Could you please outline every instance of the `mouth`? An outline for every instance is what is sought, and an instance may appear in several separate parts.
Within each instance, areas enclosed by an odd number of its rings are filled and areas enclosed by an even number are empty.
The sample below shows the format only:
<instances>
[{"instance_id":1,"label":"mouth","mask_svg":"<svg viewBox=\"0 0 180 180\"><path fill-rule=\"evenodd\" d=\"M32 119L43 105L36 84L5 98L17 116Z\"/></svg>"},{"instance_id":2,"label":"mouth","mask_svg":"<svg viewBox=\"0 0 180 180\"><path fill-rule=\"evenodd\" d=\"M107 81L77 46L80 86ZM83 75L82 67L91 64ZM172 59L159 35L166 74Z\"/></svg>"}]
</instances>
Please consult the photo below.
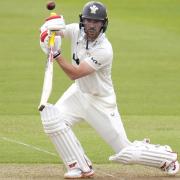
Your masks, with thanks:
<instances>
[{"instance_id":1,"label":"mouth","mask_svg":"<svg viewBox=\"0 0 180 180\"><path fill-rule=\"evenodd\" d=\"M87 32L91 34L95 34L96 32L96 30L94 29L88 29Z\"/></svg>"},{"instance_id":2,"label":"mouth","mask_svg":"<svg viewBox=\"0 0 180 180\"><path fill-rule=\"evenodd\" d=\"M88 28L90 29L86 29L85 31L87 35L87 37L89 40L93 40L97 38L97 34L98 34L96 29L94 28Z\"/></svg>"},{"instance_id":3,"label":"mouth","mask_svg":"<svg viewBox=\"0 0 180 180\"><path fill-rule=\"evenodd\" d=\"M91 36L95 36L97 33L95 29L88 29L87 31L87 35L93 37Z\"/></svg>"}]
</instances>

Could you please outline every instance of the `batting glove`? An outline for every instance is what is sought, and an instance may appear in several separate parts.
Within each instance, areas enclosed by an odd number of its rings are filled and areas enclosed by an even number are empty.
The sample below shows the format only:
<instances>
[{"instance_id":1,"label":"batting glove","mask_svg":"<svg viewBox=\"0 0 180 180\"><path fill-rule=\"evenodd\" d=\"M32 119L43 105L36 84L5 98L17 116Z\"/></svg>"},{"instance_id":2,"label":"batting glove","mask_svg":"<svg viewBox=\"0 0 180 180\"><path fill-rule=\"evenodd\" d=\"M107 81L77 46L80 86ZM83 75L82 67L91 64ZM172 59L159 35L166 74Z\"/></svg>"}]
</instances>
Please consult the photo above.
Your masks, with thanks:
<instances>
[{"instance_id":1,"label":"batting glove","mask_svg":"<svg viewBox=\"0 0 180 180\"><path fill-rule=\"evenodd\" d=\"M50 33L47 31L45 31L41 33L40 38L40 46L43 52L47 55L49 54L50 49L49 45ZM61 37L62 36L55 36L54 46L53 48L53 52L54 52L58 51L61 47L61 42L62 44Z\"/></svg>"},{"instance_id":2,"label":"batting glove","mask_svg":"<svg viewBox=\"0 0 180 180\"><path fill-rule=\"evenodd\" d=\"M59 31L63 30L64 28L65 30L65 21L62 15L55 15L48 17L45 21L45 23L41 26L40 31L43 32L46 30Z\"/></svg>"},{"instance_id":3,"label":"batting glove","mask_svg":"<svg viewBox=\"0 0 180 180\"><path fill-rule=\"evenodd\" d=\"M65 24L63 16L55 15L53 16L49 16L51 17L47 18L45 23L41 26L40 31L40 46L43 52L47 55L49 54L49 40L52 31L58 32L63 30L64 28L65 30ZM57 36L55 36L55 43L53 48L53 52L58 52L61 46L62 41L61 40L61 36L59 35Z\"/></svg>"}]
</instances>

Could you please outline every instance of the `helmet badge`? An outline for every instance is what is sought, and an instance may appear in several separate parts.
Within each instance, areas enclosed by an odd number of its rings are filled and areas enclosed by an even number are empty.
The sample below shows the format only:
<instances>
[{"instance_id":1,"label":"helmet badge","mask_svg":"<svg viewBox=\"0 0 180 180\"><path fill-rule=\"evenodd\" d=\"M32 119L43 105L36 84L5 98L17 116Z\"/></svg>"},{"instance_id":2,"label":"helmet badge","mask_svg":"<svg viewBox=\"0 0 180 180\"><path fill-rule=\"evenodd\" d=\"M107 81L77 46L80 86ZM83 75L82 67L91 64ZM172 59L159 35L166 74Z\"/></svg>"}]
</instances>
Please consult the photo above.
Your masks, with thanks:
<instances>
[{"instance_id":1,"label":"helmet badge","mask_svg":"<svg viewBox=\"0 0 180 180\"><path fill-rule=\"evenodd\" d=\"M90 7L91 11L91 14L96 14L96 12L99 8L96 6L94 5Z\"/></svg>"}]
</instances>

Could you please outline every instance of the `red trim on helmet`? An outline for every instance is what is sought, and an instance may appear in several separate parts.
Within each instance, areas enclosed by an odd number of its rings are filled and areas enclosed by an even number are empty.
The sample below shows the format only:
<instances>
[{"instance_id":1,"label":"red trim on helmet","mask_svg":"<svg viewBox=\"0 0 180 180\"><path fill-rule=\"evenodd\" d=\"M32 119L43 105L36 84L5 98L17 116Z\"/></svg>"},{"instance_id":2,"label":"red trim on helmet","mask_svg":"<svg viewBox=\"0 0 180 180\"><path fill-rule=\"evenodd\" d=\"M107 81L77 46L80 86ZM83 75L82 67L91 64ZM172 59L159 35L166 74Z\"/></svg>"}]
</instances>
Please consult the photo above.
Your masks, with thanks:
<instances>
[{"instance_id":1,"label":"red trim on helmet","mask_svg":"<svg viewBox=\"0 0 180 180\"><path fill-rule=\"evenodd\" d=\"M49 17L44 21L50 21L48 20L60 18L62 17L59 15L54 15Z\"/></svg>"},{"instance_id":2,"label":"red trim on helmet","mask_svg":"<svg viewBox=\"0 0 180 180\"><path fill-rule=\"evenodd\" d=\"M48 35L47 30L43 32L40 37L41 42L44 42L44 40Z\"/></svg>"}]
</instances>

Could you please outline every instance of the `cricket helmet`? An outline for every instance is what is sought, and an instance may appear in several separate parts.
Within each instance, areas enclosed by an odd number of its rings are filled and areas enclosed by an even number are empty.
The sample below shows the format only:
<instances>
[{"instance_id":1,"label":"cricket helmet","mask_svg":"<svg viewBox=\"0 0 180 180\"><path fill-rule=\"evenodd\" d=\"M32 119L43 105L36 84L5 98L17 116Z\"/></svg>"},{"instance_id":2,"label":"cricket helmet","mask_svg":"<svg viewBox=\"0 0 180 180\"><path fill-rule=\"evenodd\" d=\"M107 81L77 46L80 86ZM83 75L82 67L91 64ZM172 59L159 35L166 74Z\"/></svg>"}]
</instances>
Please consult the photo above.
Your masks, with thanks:
<instances>
[{"instance_id":1,"label":"cricket helmet","mask_svg":"<svg viewBox=\"0 0 180 180\"><path fill-rule=\"evenodd\" d=\"M83 21L84 17L86 19L90 19L99 20L103 21L103 25L102 28L103 32L105 32L107 28L108 23L107 12L105 5L104 6L101 2L91 1L89 2L83 7L82 14L79 15L80 19L80 30L84 25L83 26Z\"/></svg>"}]
</instances>

